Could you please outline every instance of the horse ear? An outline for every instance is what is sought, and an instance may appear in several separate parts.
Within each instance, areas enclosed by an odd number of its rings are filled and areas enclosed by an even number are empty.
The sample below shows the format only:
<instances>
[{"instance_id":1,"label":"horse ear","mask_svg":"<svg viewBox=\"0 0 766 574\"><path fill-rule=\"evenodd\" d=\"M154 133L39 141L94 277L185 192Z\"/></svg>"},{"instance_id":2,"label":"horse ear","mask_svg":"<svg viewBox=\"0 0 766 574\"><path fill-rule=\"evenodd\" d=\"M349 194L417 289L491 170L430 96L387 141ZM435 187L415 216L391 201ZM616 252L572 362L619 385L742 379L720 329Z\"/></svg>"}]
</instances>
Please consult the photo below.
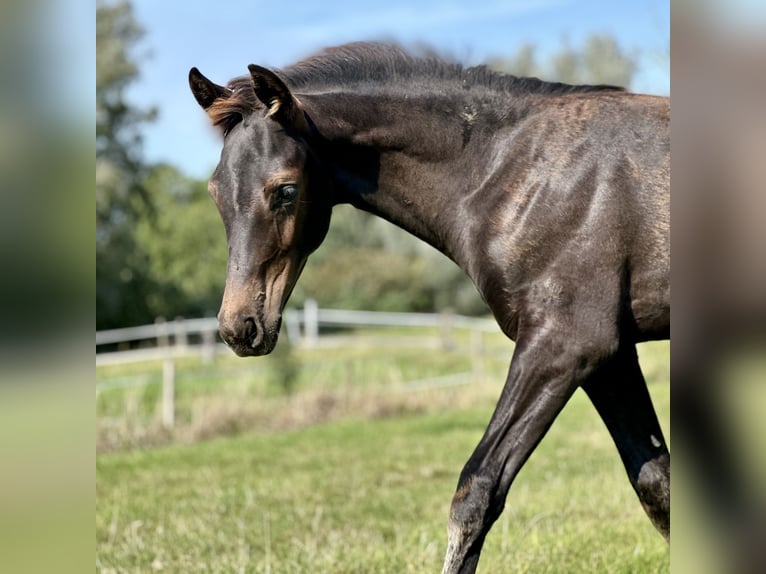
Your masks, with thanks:
<instances>
[{"instance_id":1,"label":"horse ear","mask_svg":"<svg viewBox=\"0 0 766 574\"><path fill-rule=\"evenodd\" d=\"M307 128L307 122L301 106L297 99L293 96L284 82L273 71L256 65L252 64L248 66L254 91L257 97L267 108L266 117L273 118L285 127L291 127L304 132Z\"/></svg>"},{"instance_id":2,"label":"horse ear","mask_svg":"<svg viewBox=\"0 0 766 574\"><path fill-rule=\"evenodd\" d=\"M197 68L193 66L189 73L189 84L192 92L196 100L203 109L207 110L217 98L228 97L231 92L227 88L217 85L201 74Z\"/></svg>"}]
</instances>

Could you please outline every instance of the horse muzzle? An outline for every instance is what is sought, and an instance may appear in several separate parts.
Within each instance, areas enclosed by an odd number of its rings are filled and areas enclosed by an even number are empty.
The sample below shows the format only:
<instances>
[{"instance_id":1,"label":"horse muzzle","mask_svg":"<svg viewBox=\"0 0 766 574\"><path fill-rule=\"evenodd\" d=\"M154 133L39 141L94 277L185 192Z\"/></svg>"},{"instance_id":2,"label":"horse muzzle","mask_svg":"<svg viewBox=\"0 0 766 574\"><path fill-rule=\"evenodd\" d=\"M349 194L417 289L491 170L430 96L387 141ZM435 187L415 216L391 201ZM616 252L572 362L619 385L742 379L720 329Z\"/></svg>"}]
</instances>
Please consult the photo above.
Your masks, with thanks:
<instances>
[{"instance_id":1,"label":"horse muzzle","mask_svg":"<svg viewBox=\"0 0 766 574\"><path fill-rule=\"evenodd\" d=\"M219 313L219 333L223 341L240 357L253 356L260 356L268 354L275 348L281 322L281 317L277 320L275 325L266 325L264 321L254 316L224 316Z\"/></svg>"}]
</instances>

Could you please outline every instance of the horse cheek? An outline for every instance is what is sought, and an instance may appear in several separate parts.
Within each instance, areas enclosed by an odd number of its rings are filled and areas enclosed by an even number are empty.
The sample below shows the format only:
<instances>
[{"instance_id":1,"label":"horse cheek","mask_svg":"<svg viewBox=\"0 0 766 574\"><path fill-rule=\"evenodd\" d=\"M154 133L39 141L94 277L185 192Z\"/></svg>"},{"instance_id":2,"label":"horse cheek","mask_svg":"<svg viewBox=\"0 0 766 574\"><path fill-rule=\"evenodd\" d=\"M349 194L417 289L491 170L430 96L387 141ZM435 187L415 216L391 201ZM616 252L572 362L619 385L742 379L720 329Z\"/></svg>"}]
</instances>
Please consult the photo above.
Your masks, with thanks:
<instances>
[{"instance_id":1,"label":"horse cheek","mask_svg":"<svg viewBox=\"0 0 766 574\"><path fill-rule=\"evenodd\" d=\"M294 246L295 240L295 231L296 227L295 218L290 216L277 218L277 231L279 239L279 244L282 251L288 251Z\"/></svg>"}]
</instances>

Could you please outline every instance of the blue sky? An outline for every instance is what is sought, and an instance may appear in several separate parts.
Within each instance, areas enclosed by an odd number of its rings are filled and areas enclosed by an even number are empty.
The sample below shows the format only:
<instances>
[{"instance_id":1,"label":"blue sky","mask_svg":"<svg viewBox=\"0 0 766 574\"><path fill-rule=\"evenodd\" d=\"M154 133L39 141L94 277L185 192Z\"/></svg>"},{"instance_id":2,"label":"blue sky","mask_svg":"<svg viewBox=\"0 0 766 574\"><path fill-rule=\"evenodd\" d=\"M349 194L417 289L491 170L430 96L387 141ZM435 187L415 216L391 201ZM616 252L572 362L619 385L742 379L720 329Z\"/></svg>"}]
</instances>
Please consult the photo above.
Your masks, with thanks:
<instances>
[{"instance_id":1,"label":"blue sky","mask_svg":"<svg viewBox=\"0 0 766 574\"><path fill-rule=\"evenodd\" d=\"M563 38L576 47L591 33L609 33L617 39L623 49L638 55L639 67L631 89L639 92L668 94L670 89L668 53L669 43L669 0L472 0L388 0L381 2L342 0L268 0L220 0L216 2L133 0L135 15L147 34L135 54L141 57L141 78L129 89L128 98L136 105L158 107L159 119L144 131L144 155L149 162L166 161L194 177L207 178L216 165L221 143L189 92L187 81L188 68L196 65L205 75L220 84L246 72L249 63L278 67L286 66L327 46L355 40L395 40L409 47L424 43L467 64L476 64L494 56L512 55L527 42L536 45L541 59L560 48Z\"/></svg>"}]
</instances>

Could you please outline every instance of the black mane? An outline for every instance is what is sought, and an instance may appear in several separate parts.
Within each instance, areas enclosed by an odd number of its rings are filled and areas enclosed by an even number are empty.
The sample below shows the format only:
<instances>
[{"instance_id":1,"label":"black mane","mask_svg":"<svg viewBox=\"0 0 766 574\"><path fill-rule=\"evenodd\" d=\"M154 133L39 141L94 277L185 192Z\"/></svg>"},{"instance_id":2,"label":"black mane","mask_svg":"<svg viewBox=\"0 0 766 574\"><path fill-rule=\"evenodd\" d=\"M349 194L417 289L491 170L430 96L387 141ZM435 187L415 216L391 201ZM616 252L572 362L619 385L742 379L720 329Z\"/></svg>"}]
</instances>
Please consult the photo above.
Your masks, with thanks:
<instances>
[{"instance_id":1,"label":"black mane","mask_svg":"<svg viewBox=\"0 0 766 574\"><path fill-rule=\"evenodd\" d=\"M478 87L500 92L548 95L559 95L571 93L614 91L623 91L625 88L609 85L574 85L544 81L537 78L519 77L498 72L482 65L467 68L458 63L445 60L432 53L428 53L421 57L415 56L396 45L383 43L357 42L326 49L319 53L282 70L274 70L296 92L334 91L351 86L360 87L384 85L391 90L400 85L404 87L430 86L436 83L457 86L466 89ZM228 86L236 92L249 86L249 75L232 79ZM248 89L241 92L252 92Z\"/></svg>"},{"instance_id":2,"label":"black mane","mask_svg":"<svg viewBox=\"0 0 766 574\"><path fill-rule=\"evenodd\" d=\"M292 65L282 73L289 84L296 89L374 83L414 82L418 83L449 82L458 83L462 88L481 87L502 91L547 94L558 94L579 92L623 90L619 87L606 85L573 85L543 81L537 78L518 77L495 71L484 65L465 68L460 64L442 59L432 52L418 58L395 44L356 42L326 49L318 54Z\"/></svg>"}]
</instances>

